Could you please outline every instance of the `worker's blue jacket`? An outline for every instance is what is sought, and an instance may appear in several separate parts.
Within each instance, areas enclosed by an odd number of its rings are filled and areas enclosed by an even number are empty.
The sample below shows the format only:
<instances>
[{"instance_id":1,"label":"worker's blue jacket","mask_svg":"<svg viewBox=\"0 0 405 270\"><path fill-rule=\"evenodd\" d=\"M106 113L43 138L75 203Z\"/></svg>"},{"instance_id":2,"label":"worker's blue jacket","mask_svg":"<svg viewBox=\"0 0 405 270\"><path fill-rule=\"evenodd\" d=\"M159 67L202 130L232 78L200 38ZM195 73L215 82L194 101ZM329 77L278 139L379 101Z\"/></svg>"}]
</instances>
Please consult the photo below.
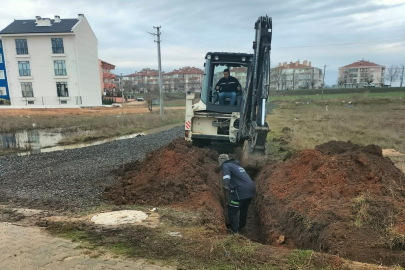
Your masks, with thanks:
<instances>
[{"instance_id":1,"label":"worker's blue jacket","mask_svg":"<svg viewBox=\"0 0 405 270\"><path fill-rule=\"evenodd\" d=\"M239 166L239 160L231 159L224 162L221 167L222 172L223 176L224 188L230 190L230 194L231 200L240 200L244 199L251 198L255 195L255 184L246 172L245 169Z\"/></svg>"}]
</instances>

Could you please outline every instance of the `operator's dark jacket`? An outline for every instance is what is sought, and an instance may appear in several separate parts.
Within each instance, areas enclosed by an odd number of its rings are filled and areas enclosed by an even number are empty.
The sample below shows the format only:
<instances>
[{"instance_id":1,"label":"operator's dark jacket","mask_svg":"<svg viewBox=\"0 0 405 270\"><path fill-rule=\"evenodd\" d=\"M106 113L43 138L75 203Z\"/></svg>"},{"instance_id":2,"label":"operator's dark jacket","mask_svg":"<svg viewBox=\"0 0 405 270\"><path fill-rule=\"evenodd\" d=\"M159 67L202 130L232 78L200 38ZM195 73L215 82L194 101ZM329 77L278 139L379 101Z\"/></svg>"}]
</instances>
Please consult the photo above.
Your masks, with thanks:
<instances>
[{"instance_id":1,"label":"operator's dark jacket","mask_svg":"<svg viewBox=\"0 0 405 270\"><path fill-rule=\"evenodd\" d=\"M230 191L230 200L241 200L251 198L255 195L255 184L243 168L239 166L239 160L231 159L224 162L221 167L223 176L224 185L225 189L229 187Z\"/></svg>"},{"instance_id":2,"label":"operator's dark jacket","mask_svg":"<svg viewBox=\"0 0 405 270\"><path fill-rule=\"evenodd\" d=\"M225 77L224 77L220 79L216 85L216 86L220 86L219 92L236 92L239 90L236 88L241 86L239 82L235 77L229 76L227 80Z\"/></svg>"}]
</instances>

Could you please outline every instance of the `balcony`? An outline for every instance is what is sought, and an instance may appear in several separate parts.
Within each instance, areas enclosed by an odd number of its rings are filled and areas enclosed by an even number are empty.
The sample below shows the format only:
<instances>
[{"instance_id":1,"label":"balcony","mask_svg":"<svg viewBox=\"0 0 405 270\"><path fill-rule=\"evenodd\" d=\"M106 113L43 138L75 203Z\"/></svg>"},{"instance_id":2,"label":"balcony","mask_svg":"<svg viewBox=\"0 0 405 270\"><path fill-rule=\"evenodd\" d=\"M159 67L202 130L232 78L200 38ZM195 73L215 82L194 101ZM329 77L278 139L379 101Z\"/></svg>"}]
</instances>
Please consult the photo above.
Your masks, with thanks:
<instances>
[{"instance_id":1,"label":"balcony","mask_svg":"<svg viewBox=\"0 0 405 270\"><path fill-rule=\"evenodd\" d=\"M116 88L116 84L106 83L104 83L104 88L107 89L111 89Z\"/></svg>"},{"instance_id":2,"label":"balcony","mask_svg":"<svg viewBox=\"0 0 405 270\"><path fill-rule=\"evenodd\" d=\"M115 75L111 73L103 73L103 78L108 79L114 79L115 77Z\"/></svg>"}]
</instances>

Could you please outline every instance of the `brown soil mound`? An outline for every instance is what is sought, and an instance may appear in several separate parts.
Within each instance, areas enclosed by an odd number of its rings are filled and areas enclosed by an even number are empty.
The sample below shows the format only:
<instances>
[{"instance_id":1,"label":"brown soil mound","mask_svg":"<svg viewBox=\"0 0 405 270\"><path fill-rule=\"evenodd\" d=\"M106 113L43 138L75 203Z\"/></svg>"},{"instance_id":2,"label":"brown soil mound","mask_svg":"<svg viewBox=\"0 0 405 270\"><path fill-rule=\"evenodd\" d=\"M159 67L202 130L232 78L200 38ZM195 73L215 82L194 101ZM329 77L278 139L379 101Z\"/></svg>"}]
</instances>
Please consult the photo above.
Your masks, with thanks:
<instances>
[{"instance_id":1,"label":"brown soil mound","mask_svg":"<svg viewBox=\"0 0 405 270\"><path fill-rule=\"evenodd\" d=\"M363 262L405 265L405 178L403 173L393 165L389 159L382 156L382 150L378 146L372 145L363 147L347 142L337 142L333 141L316 147L316 150L306 150L295 154L287 161L277 165L265 167L256 181L258 189L256 201L259 217L261 221L263 237L267 243L274 243L280 234L284 234L296 247L331 253L346 258Z\"/></svg>"},{"instance_id":2,"label":"brown soil mound","mask_svg":"<svg viewBox=\"0 0 405 270\"><path fill-rule=\"evenodd\" d=\"M222 179L217 161L218 155L214 150L196 148L182 139L177 139L168 145L158 150L151 152L142 162L138 162L127 167L127 169L121 173L120 181L114 186L106 189L105 198L112 201L117 204L137 204L153 206L170 206L201 211L200 219L203 224L216 231L225 232L226 228L222 206L224 202L222 190Z\"/></svg>"}]
</instances>

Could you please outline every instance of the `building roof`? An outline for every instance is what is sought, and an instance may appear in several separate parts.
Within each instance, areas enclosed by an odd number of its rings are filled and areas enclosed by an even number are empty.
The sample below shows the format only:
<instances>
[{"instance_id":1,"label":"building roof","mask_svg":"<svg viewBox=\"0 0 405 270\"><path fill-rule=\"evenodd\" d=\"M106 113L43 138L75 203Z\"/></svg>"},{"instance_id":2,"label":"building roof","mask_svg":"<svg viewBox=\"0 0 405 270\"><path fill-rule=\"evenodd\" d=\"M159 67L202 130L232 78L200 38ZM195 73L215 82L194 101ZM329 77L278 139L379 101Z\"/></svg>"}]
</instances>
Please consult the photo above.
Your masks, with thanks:
<instances>
[{"instance_id":1,"label":"building roof","mask_svg":"<svg viewBox=\"0 0 405 270\"><path fill-rule=\"evenodd\" d=\"M231 67L230 72L245 72L247 71L247 67Z\"/></svg>"},{"instance_id":2,"label":"building roof","mask_svg":"<svg viewBox=\"0 0 405 270\"><path fill-rule=\"evenodd\" d=\"M115 65L112 64L107 62L100 59L99 60L101 61L101 65L104 67L110 67L110 69L115 69Z\"/></svg>"},{"instance_id":3,"label":"building roof","mask_svg":"<svg viewBox=\"0 0 405 270\"><path fill-rule=\"evenodd\" d=\"M285 66L279 66L271 69L306 69L304 68L312 69L316 67L301 64L297 63L299 64L292 62L291 62Z\"/></svg>"},{"instance_id":4,"label":"building roof","mask_svg":"<svg viewBox=\"0 0 405 270\"><path fill-rule=\"evenodd\" d=\"M124 77L130 77L147 76L159 76L159 72L158 70L154 70L149 68L145 68L147 69L142 69L141 71L133 73L134 74L124 75ZM161 73L164 74L164 72Z\"/></svg>"},{"instance_id":5,"label":"building roof","mask_svg":"<svg viewBox=\"0 0 405 270\"><path fill-rule=\"evenodd\" d=\"M23 34L28 33L26 34L35 33L67 33L72 32L73 26L79 22L79 19L61 19L59 23L54 23L54 19L50 20L51 22L51 26L36 26L36 20L26 19L28 20L15 20L1 31L0 30L0 34Z\"/></svg>"},{"instance_id":6,"label":"building roof","mask_svg":"<svg viewBox=\"0 0 405 270\"><path fill-rule=\"evenodd\" d=\"M186 66L188 67L183 67L178 70L174 70L165 74L166 75L183 74L204 74L203 70L194 67L190 67Z\"/></svg>"},{"instance_id":7,"label":"building roof","mask_svg":"<svg viewBox=\"0 0 405 270\"><path fill-rule=\"evenodd\" d=\"M360 60L360 61L355 62L351 64L341 67L343 68L360 67L370 67L375 66L384 67L375 63L364 60Z\"/></svg>"},{"instance_id":8,"label":"building roof","mask_svg":"<svg viewBox=\"0 0 405 270\"><path fill-rule=\"evenodd\" d=\"M170 72L164 73L166 72L162 72L162 76L165 75L165 76L169 75L180 74L202 74L204 73L203 70L193 67L184 67L177 70L174 70ZM151 77L157 76L155 77L159 76L159 74L158 70L155 70L147 68L146 69L142 69L141 71L133 73L133 74L126 75L123 77L129 77L148 76L153 76Z\"/></svg>"}]
</instances>

